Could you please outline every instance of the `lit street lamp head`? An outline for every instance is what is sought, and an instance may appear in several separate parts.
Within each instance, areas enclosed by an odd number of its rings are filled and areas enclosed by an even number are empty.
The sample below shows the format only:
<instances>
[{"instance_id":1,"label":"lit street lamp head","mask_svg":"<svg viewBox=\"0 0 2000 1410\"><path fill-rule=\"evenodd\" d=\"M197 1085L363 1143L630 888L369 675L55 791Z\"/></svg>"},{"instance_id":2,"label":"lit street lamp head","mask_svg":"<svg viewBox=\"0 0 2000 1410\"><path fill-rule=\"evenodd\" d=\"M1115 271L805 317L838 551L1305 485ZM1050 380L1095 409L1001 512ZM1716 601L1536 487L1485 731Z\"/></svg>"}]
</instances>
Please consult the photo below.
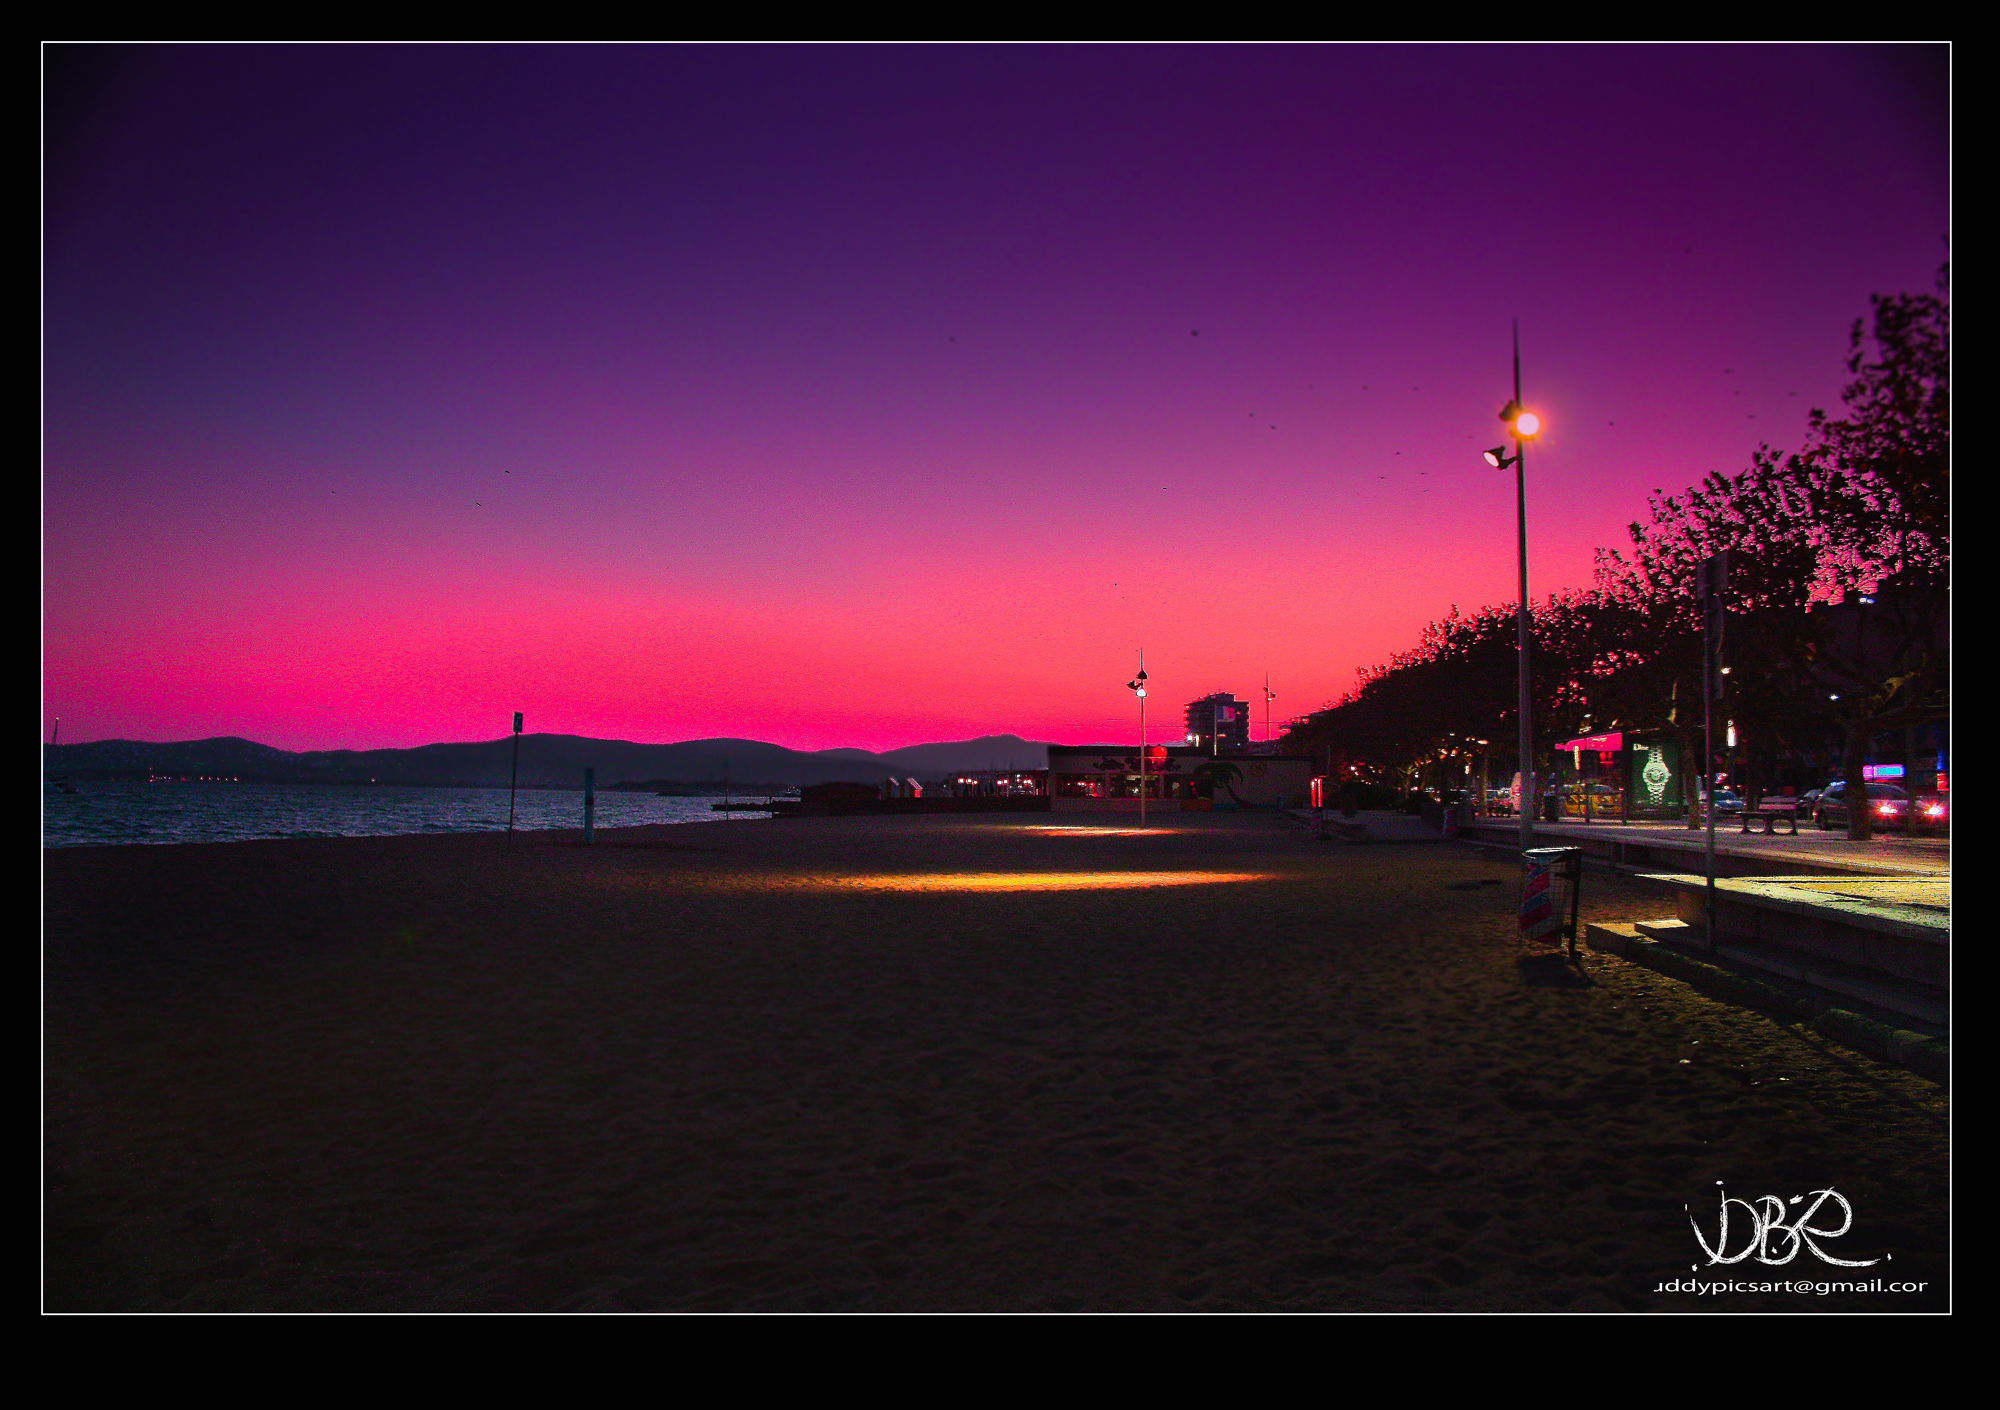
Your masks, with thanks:
<instances>
[{"instance_id":1,"label":"lit street lamp head","mask_svg":"<svg viewBox=\"0 0 2000 1410\"><path fill-rule=\"evenodd\" d=\"M1509 400L1501 409L1499 417L1509 428L1512 435L1518 440L1532 439L1539 434L1542 424L1538 415L1523 408L1517 401Z\"/></svg>"}]
</instances>

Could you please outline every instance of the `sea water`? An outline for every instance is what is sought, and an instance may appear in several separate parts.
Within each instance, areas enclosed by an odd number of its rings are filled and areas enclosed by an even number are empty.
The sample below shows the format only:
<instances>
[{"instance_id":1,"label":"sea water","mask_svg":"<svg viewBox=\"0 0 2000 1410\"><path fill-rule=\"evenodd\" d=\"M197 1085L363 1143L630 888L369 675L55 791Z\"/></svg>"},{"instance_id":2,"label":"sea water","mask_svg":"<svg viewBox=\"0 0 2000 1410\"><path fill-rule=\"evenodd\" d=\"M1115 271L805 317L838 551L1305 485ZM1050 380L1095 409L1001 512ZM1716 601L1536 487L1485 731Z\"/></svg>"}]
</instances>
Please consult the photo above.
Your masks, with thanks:
<instances>
[{"instance_id":1,"label":"sea water","mask_svg":"<svg viewBox=\"0 0 2000 1410\"><path fill-rule=\"evenodd\" d=\"M44 846L209 842L260 839L505 831L508 824L508 790L472 788L106 781L77 783L73 794L45 787L43 827ZM595 825L604 828L663 823L721 822L769 817L763 812L716 812L711 805L722 800L708 797L661 797L646 793L599 790L595 796ZM521 790L515 798L515 829L523 831L582 828L584 811L582 790Z\"/></svg>"}]
</instances>

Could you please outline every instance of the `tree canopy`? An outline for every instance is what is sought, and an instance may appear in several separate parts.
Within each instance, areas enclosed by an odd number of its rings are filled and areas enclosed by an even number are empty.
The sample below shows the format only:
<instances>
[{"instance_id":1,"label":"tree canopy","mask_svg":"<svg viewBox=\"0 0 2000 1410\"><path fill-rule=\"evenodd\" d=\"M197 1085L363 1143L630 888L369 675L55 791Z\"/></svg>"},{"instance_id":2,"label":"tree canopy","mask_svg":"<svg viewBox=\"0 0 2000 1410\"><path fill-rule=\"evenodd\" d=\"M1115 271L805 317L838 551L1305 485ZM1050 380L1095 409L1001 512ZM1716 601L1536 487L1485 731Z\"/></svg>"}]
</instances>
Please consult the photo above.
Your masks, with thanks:
<instances>
[{"instance_id":1,"label":"tree canopy","mask_svg":"<svg viewBox=\"0 0 2000 1410\"><path fill-rule=\"evenodd\" d=\"M1712 474L1682 493L1652 495L1625 548L1600 550L1593 588L1531 604L1533 719L1538 754L1563 737L1616 728L1692 731L1700 721L1703 621L1694 589L1699 563L1722 551L1731 555L1722 659L1729 665L1728 715L1759 738L1798 750L1834 734L1843 740L1844 770L1858 788L1860 762L1877 732L1947 715L1950 460L1948 275L1941 270L1936 294L1879 295L1851 333L1843 414L1810 413L1807 443L1792 453L1762 445L1739 472ZM1416 647L1362 673L1353 692L1292 729L1287 747L1322 750L1347 763L1405 773L1488 740L1493 754L1510 756L1515 730L1515 606L1506 603L1463 614L1457 609L1425 628Z\"/></svg>"}]
</instances>

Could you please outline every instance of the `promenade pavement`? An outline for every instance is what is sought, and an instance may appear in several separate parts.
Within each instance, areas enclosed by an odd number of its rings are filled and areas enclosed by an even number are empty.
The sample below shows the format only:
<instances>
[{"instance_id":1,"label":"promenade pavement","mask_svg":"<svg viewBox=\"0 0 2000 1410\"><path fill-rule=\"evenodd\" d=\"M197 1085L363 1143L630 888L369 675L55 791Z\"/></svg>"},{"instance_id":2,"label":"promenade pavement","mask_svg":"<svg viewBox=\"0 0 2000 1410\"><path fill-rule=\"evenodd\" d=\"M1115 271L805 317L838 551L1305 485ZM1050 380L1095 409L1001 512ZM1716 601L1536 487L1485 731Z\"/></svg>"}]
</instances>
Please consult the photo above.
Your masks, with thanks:
<instances>
[{"instance_id":1,"label":"promenade pavement","mask_svg":"<svg viewBox=\"0 0 2000 1410\"><path fill-rule=\"evenodd\" d=\"M1795 836L1743 834L1735 821L1716 827L1716 849L1720 855L1787 861L1810 867L1834 868L1869 875L1949 876L1950 870L1950 838L1880 835L1866 842L1849 841L1843 833L1804 828ZM1706 829L1689 831L1684 824L1548 822L1537 821L1534 831L1539 845L1564 845L1571 839L1618 838L1661 850L1686 851L1698 858L1706 847ZM1517 835L1515 818L1483 818L1475 824L1475 834L1489 840L1512 839Z\"/></svg>"}]
</instances>

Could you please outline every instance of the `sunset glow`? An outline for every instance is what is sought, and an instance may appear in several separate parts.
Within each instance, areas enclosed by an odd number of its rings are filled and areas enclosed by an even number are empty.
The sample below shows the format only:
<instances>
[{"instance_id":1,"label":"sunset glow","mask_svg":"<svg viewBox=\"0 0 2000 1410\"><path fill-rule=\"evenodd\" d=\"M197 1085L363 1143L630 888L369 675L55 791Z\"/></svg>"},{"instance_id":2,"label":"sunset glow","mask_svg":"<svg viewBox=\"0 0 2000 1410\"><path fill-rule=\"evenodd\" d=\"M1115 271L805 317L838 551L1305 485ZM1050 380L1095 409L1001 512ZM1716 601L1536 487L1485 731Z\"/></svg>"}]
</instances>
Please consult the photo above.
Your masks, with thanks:
<instances>
[{"instance_id":1,"label":"sunset glow","mask_svg":"<svg viewBox=\"0 0 2000 1410\"><path fill-rule=\"evenodd\" d=\"M1137 735L1128 679L1143 644L1155 709L1269 680L1299 713L1339 696L1448 609L1514 598L1513 483L1481 465L1521 335L1535 592L1582 586L1652 491L1743 467L1760 442L1796 446L1811 408L1838 403L1846 329L1876 291L1927 286L1944 255L1946 150L1896 51L1840 46L1510 47L1511 97L1492 99L1493 52L1472 47L193 47L125 51L52 89L45 250L45 697L67 740L241 735L291 750L500 738L519 709L534 730L646 741L723 737L877 749L1002 732L1073 744ZM1463 213L1508 149L1534 150L1541 171L1532 219L1470 222Z\"/></svg>"}]
</instances>

